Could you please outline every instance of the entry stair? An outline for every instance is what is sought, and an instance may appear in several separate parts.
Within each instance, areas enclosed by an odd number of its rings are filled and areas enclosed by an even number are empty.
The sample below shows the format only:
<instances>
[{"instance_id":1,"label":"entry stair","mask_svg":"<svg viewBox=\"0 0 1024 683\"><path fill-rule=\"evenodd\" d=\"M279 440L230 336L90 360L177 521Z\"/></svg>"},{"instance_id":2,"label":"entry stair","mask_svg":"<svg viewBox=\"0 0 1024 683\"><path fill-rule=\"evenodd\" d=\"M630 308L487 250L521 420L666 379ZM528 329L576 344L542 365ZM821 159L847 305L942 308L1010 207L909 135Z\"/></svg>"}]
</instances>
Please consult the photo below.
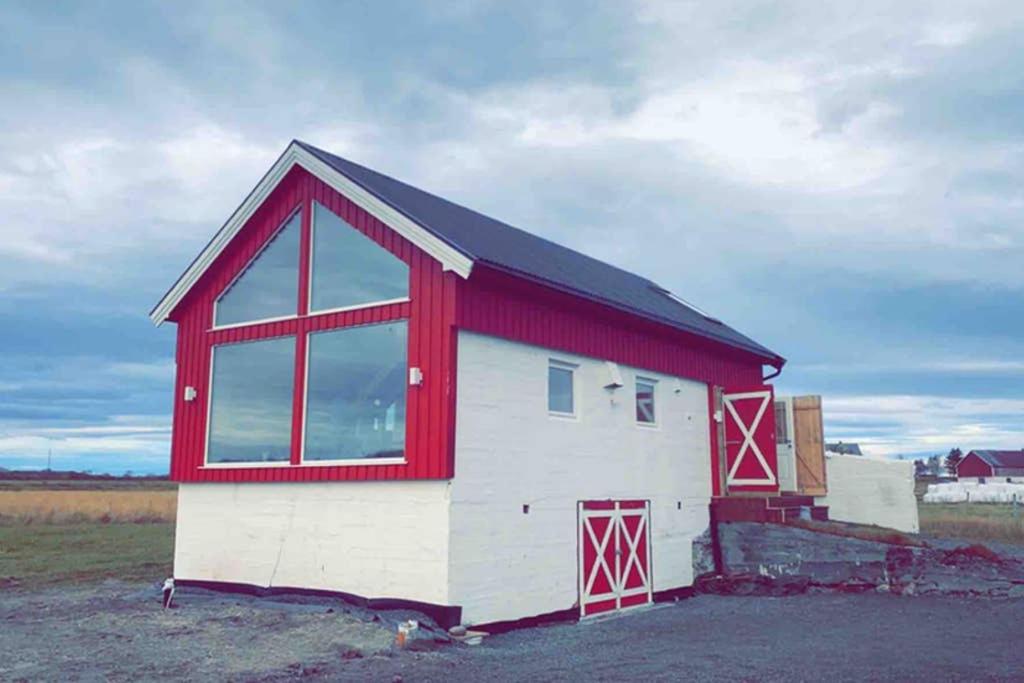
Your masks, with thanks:
<instances>
[{"instance_id":1,"label":"entry stair","mask_svg":"<svg viewBox=\"0 0 1024 683\"><path fill-rule=\"evenodd\" d=\"M756 496L746 495L740 496L716 497L712 499L711 508L717 522L754 522L783 524L799 519L808 519L826 522L829 518L827 506L816 505L813 496L785 493L776 495Z\"/></svg>"}]
</instances>

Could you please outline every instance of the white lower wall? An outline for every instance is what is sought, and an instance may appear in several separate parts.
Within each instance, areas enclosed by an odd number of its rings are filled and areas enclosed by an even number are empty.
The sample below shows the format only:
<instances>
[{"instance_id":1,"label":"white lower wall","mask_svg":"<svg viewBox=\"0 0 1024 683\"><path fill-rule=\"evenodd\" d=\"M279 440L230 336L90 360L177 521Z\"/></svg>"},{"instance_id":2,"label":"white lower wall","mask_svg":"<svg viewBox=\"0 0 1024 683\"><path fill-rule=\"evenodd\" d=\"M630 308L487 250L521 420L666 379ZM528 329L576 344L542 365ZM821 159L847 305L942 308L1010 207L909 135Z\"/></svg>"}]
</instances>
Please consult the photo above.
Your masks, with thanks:
<instances>
[{"instance_id":1,"label":"white lower wall","mask_svg":"<svg viewBox=\"0 0 1024 683\"><path fill-rule=\"evenodd\" d=\"M707 528L711 486L706 385L641 370L640 375L658 380L656 399L657 427L638 426L634 409L635 369L621 367L624 386L612 394L603 388L609 380L604 362L460 331L459 340L455 475L451 491L450 602L463 606L463 621L471 624L518 618L574 607L578 599L577 501L593 499L650 499L651 511L654 591L692 585L691 541ZM577 420L549 416L547 408L548 359L577 362Z\"/></svg>"},{"instance_id":2,"label":"white lower wall","mask_svg":"<svg viewBox=\"0 0 1024 683\"><path fill-rule=\"evenodd\" d=\"M227 484L197 483L179 485L174 574L176 578L243 583L264 587L296 587L343 591L367 597L393 597L448 605L448 533L449 481L361 481Z\"/></svg>"},{"instance_id":3,"label":"white lower wall","mask_svg":"<svg viewBox=\"0 0 1024 683\"><path fill-rule=\"evenodd\" d=\"M919 532L917 501L914 492L914 475L913 462L883 460L860 456L848 456L829 453L826 457L827 496L817 498L818 504L829 506L829 518L839 521L880 526L912 533Z\"/></svg>"},{"instance_id":4,"label":"white lower wall","mask_svg":"<svg viewBox=\"0 0 1024 683\"><path fill-rule=\"evenodd\" d=\"M1010 483L1017 484L1024 483L1024 476L991 475L983 477L958 477L957 481L965 483L983 484L992 483Z\"/></svg>"}]
</instances>

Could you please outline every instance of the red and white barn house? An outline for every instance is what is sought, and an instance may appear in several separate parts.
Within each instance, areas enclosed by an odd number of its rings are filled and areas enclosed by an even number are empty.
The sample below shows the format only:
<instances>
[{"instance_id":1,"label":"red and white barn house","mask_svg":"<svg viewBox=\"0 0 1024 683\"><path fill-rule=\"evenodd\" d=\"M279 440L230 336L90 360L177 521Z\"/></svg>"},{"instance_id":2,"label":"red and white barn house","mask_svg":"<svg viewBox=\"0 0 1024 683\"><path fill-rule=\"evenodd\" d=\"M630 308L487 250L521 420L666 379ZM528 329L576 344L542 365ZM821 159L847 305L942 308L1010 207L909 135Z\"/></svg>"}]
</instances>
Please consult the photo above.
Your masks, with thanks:
<instances>
[{"instance_id":1,"label":"red and white barn house","mask_svg":"<svg viewBox=\"0 0 1024 683\"><path fill-rule=\"evenodd\" d=\"M975 481L979 483L991 482L1024 483L1024 450L972 450L957 464L957 478L961 481Z\"/></svg>"},{"instance_id":2,"label":"red and white barn house","mask_svg":"<svg viewBox=\"0 0 1024 683\"><path fill-rule=\"evenodd\" d=\"M778 493L771 387L763 379L766 367L781 370L782 357L691 306L658 285L300 142L294 141L151 313L153 321L178 325L171 475L180 484L174 572L177 582L233 587L319 590L432 606L446 623L490 623L570 610L584 616L634 606L684 591L693 583L691 544L709 526L709 504L725 496Z\"/></svg>"}]
</instances>

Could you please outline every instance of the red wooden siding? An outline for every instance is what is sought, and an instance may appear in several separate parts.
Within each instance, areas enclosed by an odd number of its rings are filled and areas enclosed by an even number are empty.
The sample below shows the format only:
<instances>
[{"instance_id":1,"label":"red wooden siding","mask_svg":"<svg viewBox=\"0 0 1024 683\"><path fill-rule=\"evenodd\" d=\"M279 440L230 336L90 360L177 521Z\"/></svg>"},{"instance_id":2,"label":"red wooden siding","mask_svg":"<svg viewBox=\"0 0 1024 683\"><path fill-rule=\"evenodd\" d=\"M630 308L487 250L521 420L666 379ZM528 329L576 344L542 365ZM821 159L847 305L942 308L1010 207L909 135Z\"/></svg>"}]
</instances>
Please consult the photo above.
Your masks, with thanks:
<instances>
[{"instance_id":1,"label":"red wooden siding","mask_svg":"<svg viewBox=\"0 0 1024 683\"><path fill-rule=\"evenodd\" d=\"M455 319L459 328L659 372L708 384L709 433L713 494L720 495L717 425L713 420L714 409L713 388L719 386L761 384L763 360L755 356L664 325L644 320L607 306L578 298L477 264L468 281L461 283Z\"/></svg>"},{"instance_id":2,"label":"red wooden siding","mask_svg":"<svg viewBox=\"0 0 1024 683\"><path fill-rule=\"evenodd\" d=\"M957 468L957 477L984 477L995 476L991 466L974 453L969 453L959 464Z\"/></svg>"},{"instance_id":3,"label":"red wooden siding","mask_svg":"<svg viewBox=\"0 0 1024 683\"><path fill-rule=\"evenodd\" d=\"M173 425L171 475L176 481L282 481L347 480L451 477L453 457L455 335L453 329L455 286L454 275L443 273L439 263L313 176L296 167L282 181L169 317L178 324L177 369ZM285 335L297 336L296 368L304 363L306 333L316 330L401 319L408 319L408 365L423 369L424 383L419 387L408 387L406 413L406 465L297 465L299 456L298 429L293 427L292 467L203 468L212 345ZM296 208L303 209L299 291L295 311L304 311L307 297L311 204L314 200L330 209L410 266L409 302L312 316L301 315L287 320L212 330L214 300ZM294 397L295 427L299 426L303 398L302 373L298 373ZM183 399L185 386L195 387L199 396L187 404Z\"/></svg>"},{"instance_id":4,"label":"red wooden siding","mask_svg":"<svg viewBox=\"0 0 1024 683\"><path fill-rule=\"evenodd\" d=\"M717 385L761 383L763 362L754 356L666 326L644 320L604 305L594 303L478 265L459 291L456 323L459 328L632 366Z\"/></svg>"}]
</instances>

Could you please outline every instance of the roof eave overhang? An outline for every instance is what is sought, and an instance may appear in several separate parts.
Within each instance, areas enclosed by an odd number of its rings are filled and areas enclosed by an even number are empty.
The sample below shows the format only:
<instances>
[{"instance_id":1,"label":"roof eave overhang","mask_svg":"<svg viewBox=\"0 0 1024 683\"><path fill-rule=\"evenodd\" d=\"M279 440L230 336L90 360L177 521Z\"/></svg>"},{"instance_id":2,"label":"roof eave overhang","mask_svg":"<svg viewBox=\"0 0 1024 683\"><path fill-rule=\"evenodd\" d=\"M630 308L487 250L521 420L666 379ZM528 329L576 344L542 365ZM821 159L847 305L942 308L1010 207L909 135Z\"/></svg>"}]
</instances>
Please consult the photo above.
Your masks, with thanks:
<instances>
[{"instance_id":1,"label":"roof eave overhang","mask_svg":"<svg viewBox=\"0 0 1024 683\"><path fill-rule=\"evenodd\" d=\"M473 266L473 259L388 204L293 141L209 243L151 311L150 318L157 326L166 321L175 309L266 199L293 168L297 166L310 173L382 222L440 263L445 271L452 271L464 278L468 278Z\"/></svg>"}]
</instances>

